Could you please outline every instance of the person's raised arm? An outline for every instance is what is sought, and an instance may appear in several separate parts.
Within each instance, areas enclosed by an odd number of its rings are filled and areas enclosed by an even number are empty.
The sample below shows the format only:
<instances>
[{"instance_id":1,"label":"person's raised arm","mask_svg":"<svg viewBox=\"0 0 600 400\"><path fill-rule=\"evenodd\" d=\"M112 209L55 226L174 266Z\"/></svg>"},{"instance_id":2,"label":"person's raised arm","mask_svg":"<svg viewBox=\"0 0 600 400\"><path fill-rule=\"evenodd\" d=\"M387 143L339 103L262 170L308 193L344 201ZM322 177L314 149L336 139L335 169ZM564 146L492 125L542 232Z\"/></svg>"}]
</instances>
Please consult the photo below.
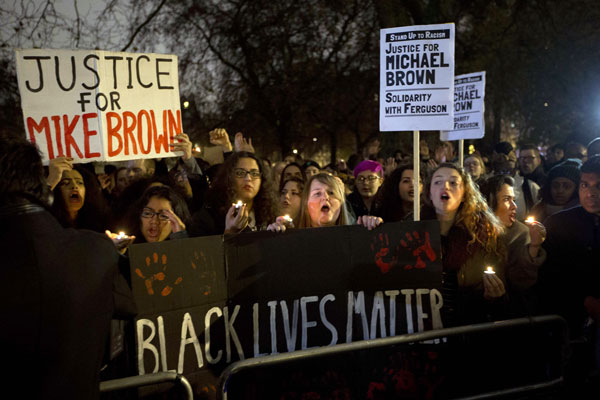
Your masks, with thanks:
<instances>
[{"instance_id":1,"label":"person's raised arm","mask_svg":"<svg viewBox=\"0 0 600 400\"><path fill-rule=\"evenodd\" d=\"M73 168L73 158L62 156L50 160L49 165L49 174L46 180L50 190L54 190L62 178L63 171L70 170Z\"/></svg>"}]
</instances>

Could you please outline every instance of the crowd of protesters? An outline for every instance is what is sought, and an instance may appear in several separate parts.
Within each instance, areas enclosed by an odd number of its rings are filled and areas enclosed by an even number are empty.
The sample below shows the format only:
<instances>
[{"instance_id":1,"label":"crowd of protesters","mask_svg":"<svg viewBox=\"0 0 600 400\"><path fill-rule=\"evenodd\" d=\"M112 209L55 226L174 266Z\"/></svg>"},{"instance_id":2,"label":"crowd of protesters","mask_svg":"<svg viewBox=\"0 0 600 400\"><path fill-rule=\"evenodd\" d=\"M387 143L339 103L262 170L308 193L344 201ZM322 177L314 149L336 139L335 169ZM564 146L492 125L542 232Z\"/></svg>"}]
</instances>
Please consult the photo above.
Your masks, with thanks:
<instances>
[{"instance_id":1,"label":"crowd of protesters","mask_svg":"<svg viewBox=\"0 0 600 400\"><path fill-rule=\"evenodd\" d=\"M383 223L412 220L415 195L420 197L421 219L439 220L442 246L444 313L444 327L543 313L557 313L567 319L571 340L586 342L590 360L600 365L600 197L600 137L585 146L578 143L557 144L549 148L543 158L537 145L527 144L515 148L508 142L497 143L491 154L472 153L465 156L462 168L452 142L439 142L431 152L425 139L420 144L419 194L414 191L413 154L399 150L390 158L380 157L377 140L367 145L363 154L354 154L348 161L322 166L293 154L275 162L257 157L251 141L238 132L232 143L226 130L217 129L209 133L211 144L222 149L224 162L213 165L194 155L191 142L186 134L176 135L172 149L181 153L182 157L157 160L131 160L118 167L106 166L103 174L96 174L93 165L74 165L72 159L61 157L51 160L46 172L47 184L51 193L51 212L62 226L106 233L123 255L130 244L212 235L225 235L262 230L284 233L288 229L297 229L359 224L371 230ZM495 274L482 273L483 265L494 265Z\"/></svg>"}]
</instances>

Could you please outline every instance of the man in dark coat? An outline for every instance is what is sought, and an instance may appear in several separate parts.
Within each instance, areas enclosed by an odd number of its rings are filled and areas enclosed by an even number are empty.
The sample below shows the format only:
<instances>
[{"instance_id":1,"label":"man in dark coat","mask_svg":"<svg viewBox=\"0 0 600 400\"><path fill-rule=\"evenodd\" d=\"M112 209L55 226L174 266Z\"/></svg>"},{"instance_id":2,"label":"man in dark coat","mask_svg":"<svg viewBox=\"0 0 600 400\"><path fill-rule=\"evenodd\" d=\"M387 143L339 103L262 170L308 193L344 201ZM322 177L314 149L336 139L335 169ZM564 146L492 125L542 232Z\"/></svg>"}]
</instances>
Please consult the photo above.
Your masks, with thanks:
<instances>
[{"instance_id":1,"label":"man in dark coat","mask_svg":"<svg viewBox=\"0 0 600 400\"><path fill-rule=\"evenodd\" d=\"M17 397L47 399L94 399L99 397L99 375L108 341L111 320L114 316L129 317L135 314L135 307L130 289L118 269L119 255L113 244L106 236L92 232L63 228L46 209L46 197L47 189L40 157L36 147L22 140L0 137L0 244L1 263L0 278L3 287L0 293L0 314L2 318L0 333L5 371L2 376L3 386L17 389Z\"/></svg>"}]
</instances>

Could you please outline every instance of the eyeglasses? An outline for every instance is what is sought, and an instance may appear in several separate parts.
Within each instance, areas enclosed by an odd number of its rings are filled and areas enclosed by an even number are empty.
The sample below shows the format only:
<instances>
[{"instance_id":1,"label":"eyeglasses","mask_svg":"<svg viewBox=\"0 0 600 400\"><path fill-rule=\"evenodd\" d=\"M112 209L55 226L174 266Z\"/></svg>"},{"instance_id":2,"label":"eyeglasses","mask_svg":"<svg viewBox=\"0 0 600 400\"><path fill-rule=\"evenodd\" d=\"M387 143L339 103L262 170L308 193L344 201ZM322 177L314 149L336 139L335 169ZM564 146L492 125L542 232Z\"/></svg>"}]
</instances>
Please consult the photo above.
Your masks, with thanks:
<instances>
[{"instance_id":1,"label":"eyeglasses","mask_svg":"<svg viewBox=\"0 0 600 400\"><path fill-rule=\"evenodd\" d=\"M367 182L372 183L381 178L379 176L371 175L370 176L364 177L365 176L360 176L356 178L356 182L363 183Z\"/></svg>"},{"instance_id":2,"label":"eyeglasses","mask_svg":"<svg viewBox=\"0 0 600 400\"><path fill-rule=\"evenodd\" d=\"M164 222L169 221L169 217L167 215L160 212L156 212L150 209L146 208L144 208L141 214L141 217L147 219L151 219L155 217L156 216L158 216L159 221Z\"/></svg>"},{"instance_id":3,"label":"eyeglasses","mask_svg":"<svg viewBox=\"0 0 600 400\"><path fill-rule=\"evenodd\" d=\"M249 171L242 168L236 168L235 167L234 172L235 177L244 179L248 174L252 180L259 179L261 176L261 172L258 170L254 169Z\"/></svg>"}]
</instances>

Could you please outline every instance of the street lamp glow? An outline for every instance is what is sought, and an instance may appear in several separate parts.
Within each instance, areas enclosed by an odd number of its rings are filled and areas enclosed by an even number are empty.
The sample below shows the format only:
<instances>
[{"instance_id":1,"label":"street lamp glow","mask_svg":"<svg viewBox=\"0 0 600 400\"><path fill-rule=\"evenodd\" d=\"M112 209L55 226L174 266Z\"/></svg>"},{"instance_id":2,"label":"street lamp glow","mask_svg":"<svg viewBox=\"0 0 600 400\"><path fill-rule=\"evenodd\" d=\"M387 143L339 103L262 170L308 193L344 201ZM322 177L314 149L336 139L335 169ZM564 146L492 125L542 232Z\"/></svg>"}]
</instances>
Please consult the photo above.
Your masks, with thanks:
<instances>
[{"instance_id":1,"label":"street lamp glow","mask_svg":"<svg viewBox=\"0 0 600 400\"><path fill-rule=\"evenodd\" d=\"M317 142L319 140L315 137L311 140L313 140L313 142Z\"/></svg>"},{"instance_id":2,"label":"street lamp glow","mask_svg":"<svg viewBox=\"0 0 600 400\"><path fill-rule=\"evenodd\" d=\"M298 154L298 150L297 149L293 149L292 152L294 154Z\"/></svg>"},{"instance_id":3,"label":"street lamp glow","mask_svg":"<svg viewBox=\"0 0 600 400\"><path fill-rule=\"evenodd\" d=\"M190 101L184 101L183 104L184 109L187 109L188 108L190 103L188 102Z\"/></svg>"}]
</instances>

